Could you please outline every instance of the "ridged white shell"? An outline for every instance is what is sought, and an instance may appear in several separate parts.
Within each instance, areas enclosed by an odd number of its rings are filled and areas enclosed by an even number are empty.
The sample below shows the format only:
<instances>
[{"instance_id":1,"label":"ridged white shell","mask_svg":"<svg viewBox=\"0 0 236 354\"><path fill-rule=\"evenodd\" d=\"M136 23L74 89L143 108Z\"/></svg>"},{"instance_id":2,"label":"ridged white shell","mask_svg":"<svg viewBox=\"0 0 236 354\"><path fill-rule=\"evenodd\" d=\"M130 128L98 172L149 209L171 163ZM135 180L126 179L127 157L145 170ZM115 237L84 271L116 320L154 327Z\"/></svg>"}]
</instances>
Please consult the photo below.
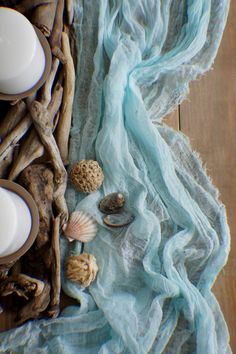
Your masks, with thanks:
<instances>
[{"instance_id":1,"label":"ridged white shell","mask_svg":"<svg viewBox=\"0 0 236 354\"><path fill-rule=\"evenodd\" d=\"M92 241L96 235L97 231L97 225L94 219L89 215L81 211L76 211L71 214L67 225L64 231L64 233L68 238L70 241L74 240L78 240L85 243L88 242Z\"/></svg>"}]
</instances>

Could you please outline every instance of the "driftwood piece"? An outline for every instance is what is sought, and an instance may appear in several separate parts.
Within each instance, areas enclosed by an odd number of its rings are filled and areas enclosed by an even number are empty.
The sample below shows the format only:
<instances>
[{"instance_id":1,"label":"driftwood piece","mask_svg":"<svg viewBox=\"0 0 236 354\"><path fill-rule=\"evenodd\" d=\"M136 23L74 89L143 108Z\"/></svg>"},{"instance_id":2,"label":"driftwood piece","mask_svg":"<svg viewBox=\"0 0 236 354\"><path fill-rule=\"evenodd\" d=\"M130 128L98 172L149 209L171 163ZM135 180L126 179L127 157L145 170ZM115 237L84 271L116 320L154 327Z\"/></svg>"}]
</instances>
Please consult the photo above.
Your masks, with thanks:
<instances>
[{"instance_id":1,"label":"driftwood piece","mask_svg":"<svg viewBox=\"0 0 236 354\"><path fill-rule=\"evenodd\" d=\"M57 57L62 63L65 63L65 58L63 53L61 49L61 40L63 28L63 22L64 4L64 0L58 0L58 3L55 17L53 29L51 35L49 39L50 44L53 55Z\"/></svg>"},{"instance_id":2,"label":"driftwood piece","mask_svg":"<svg viewBox=\"0 0 236 354\"><path fill-rule=\"evenodd\" d=\"M28 136L22 144L21 148L19 152L18 159L14 161L10 172L7 179L15 180L22 171L28 166L36 159L40 157L44 154L44 148L34 128L33 128ZM59 65L59 61L56 57L53 61L51 71L46 81L41 90L41 103L47 107L51 100L54 102L54 106L52 107L51 114L55 115L59 108L61 103L61 97L62 93L57 91L63 90L61 89L59 90L57 84L53 92L53 96L51 92L53 84Z\"/></svg>"},{"instance_id":3,"label":"driftwood piece","mask_svg":"<svg viewBox=\"0 0 236 354\"><path fill-rule=\"evenodd\" d=\"M21 273L21 261L19 258L15 263L11 269L11 273L12 277L13 275L17 275L17 274Z\"/></svg>"},{"instance_id":4,"label":"driftwood piece","mask_svg":"<svg viewBox=\"0 0 236 354\"><path fill-rule=\"evenodd\" d=\"M53 190L54 190L53 175L52 171L44 165L31 165L22 172L20 179L20 183L29 191L36 203L38 208L40 221L39 230L35 243L37 249L42 247L49 242L49 233L51 225L50 221L52 214Z\"/></svg>"},{"instance_id":5,"label":"driftwood piece","mask_svg":"<svg viewBox=\"0 0 236 354\"><path fill-rule=\"evenodd\" d=\"M31 22L40 29L43 34L48 38L51 34L55 17L56 10L57 6L57 0L53 0L48 3L44 4L41 4L35 8L31 17Z\"/></svg>"},{"instance_id":6,"label":"driftwood piece","mask_svg":"<svg viewBox=\"0 0 236 354\"><path fill-rule=\"evenodd\" d=\"M27 113L14 128L8 135L6 135L3 141L0 145L0 164L6 157L14 148L15 146L21 138L27 131L31 125L32 121L29 113ZM29 96L26 100L26 105L30 105L33 99L34 100L36 96L35 92L33 95Z\"/></svg>"},{"instance_id":7,"label":"driftwood piece","mask_svg":"<svg viewBox=\"0 0 236 354\"><path fill-rule=\"evenodd\" d=\"M46 81L41 90L41 97L40 102L46 107L48 106L51 100L52 88L59 65L59 60L58 58L54 58L52 64L51 70L49 75Z\"/></svg>"},{"instance_id":8,"label":"driftwood piece","mask_svg":"<svg viewBox=\"0 0 236 354\"><path fill-rule=\"evenodd\" d=\"M47 0L21 0L20 3L15 6L15 10L16 10L24 14L30 11L38 6L42 5L43 4L49 4L53 1Z\"/></svg>"},{"instance_id":9,"label":"driftwood piece","mask_svg":"<svg viewBox=\"0 0 236 354\"><path fill-rule=\"evenodd\" d=\"M22 144L17 160L13 162L11 170L9 174L8 179L15 180L21 172L35 160L43 155L45 151L43 144L41 142L39 137L34 128L33 128L28 136ZM61 105L63 89L59 81L55 86L53 92L50 103L48 107L48 110L51 115L51 118L55 117ZM54 122L55 127L56 122Z\"/></svg>"},{"instance_id":10,"label":"driftwood piece","mask_svg":"<svg viewBox=\"0 0 236 354\"><path fill-rule=\"evenodd\" d=\"M16 5L18 0L1 0L0 3L1 6L6 6L11 7Z\"/></svg>"},{"instance_id":11,"label":"driftwood piece","mask_svg":"<svg viewBox=\"0 0 236 354\"><path fill-rule=\"evenodd\" d=\"M17 104L20 100L19 98L14 99L16 100L12 100L9 102L11 106L13 106Z\"/></svg>"},{"instance_id":12,"label":"driftwood piece","mask_svg":"<svg viewBox=\"0 0 236 354\"><path fill-rule=\"evenodd\" d=\"M24 307L19 310L17 317L17 324L19 325L30 319L34 319L39 317L45 311L49 304L50 300L50 291L51 287L49 283L46 281L44 283L44 287L42 291L38 296L34 296L31 301L28 302Z\"/></svg>"},{"instance_id":13,"label":"driftwood piece","mask_svg":"<svg viewBox=\"0 0 236 354\"><path fill-rule=\"evenodd\" d=\"M14 161L10 172L8 176L9 181L10 180L15 180L23 170L27 167L36 159L44 154L44 147L43 147L39 138L35 130L33 128L26 140L22 143L20 151L18 157L18 159Z\"/></svg>"},{"instance_id":14,"label":"driftwood piece","mask_svg":"<svg viewBox=\"0 0 236 354\"><path fill-rule=\"evenodd\" d=\"M65 0L65 4L67 16L67 20L69 25L71 25L73 23L74 13L74 1L72 0Z\"/></svg>"},{"instance_id":15,"label":"driftwood piece","mask_svg":"<svg viewBox=\"0 0 236 354\"><path fill-rule=\"evenodd\" d=\"M53 132L55 130L58 124L60 116L60 112L57 112L57 113L54 119L54 123Z\"/></svg>"},{"instance_id":16,"label":"driftwood piece","mask_svg":"<svg viewBox=\"0 0 236 354\"><path fill-rule=\"evenodd\" d=\"M51 116L51 119L53 123L55 117L58 112L62 102L63 92L63 88L60 82L57 82L54 88L51 100L48 106L48 111Z\"/></svg>"},{"instance_id":17,"label":"driftwood piece","mask_svg":"<svg viewBox=\"0 0 236 354\"><path fill-rule=\"evenodd\" d=\"M16 105L11 107L3 119L1 120L0 125L0 139L3 140L19 122L27 112L26 105L23 101L19 101ZM13 151L9 151L11 152L4 158L0 164L0 178L5 178L9 167L12 162L13 158Z\"/></svg>"},{"instance_id":18,"label":"driftwood piece","mask_svg":"<svg viewBox=\"0 0 236 354\"><path fill-rule=\"evenodd\" d=\"M30 115L31 114L27 114L16 126L12 131L8 134L0 145L0 164L8 154L13 150L15 146L22 137L28 130L32 123L32 121Z\"/></svg>"},{"instance_id":19,"label":"driftwood piece","mask_svg":"<svg viewBox=\"0 0 236 354\"><path fill-rule=\"evenodd\" d=\"M14 261L6 264L1 264L0 267L0 281L1 281L7 278L9 271L13 266L15 263Z\"/></svg>"},{"instance_id":20,"label":"driftwood piece","mask_svg":"<svg viewBox=\"0 0 236 354\"><path fill-rule=\"evenodd\" d=\"M24 297L27 301L30 297L39 295L42 293L44 286L44 282L38 279L30 277L24 274L15 274L17 275L10 276L5 279L0 285L0 295L4 297L14 293L21 297Z\"/></svg>"},{"instance_id":21,"label":"driftwood piece","mask_svg":"<svg viewBox=\"0 0 236 354\"><path fill-rule=\"evenodd\" d=\"M50 245L50 241L40 248L37 248L36 243L33 245L21 259L21 271L22 273L26 273L33 277L35 277L41 279L48 279L50 275L51 269L52 258L52 254Z\"/></svg>"},{"instance_id":22,"label":"driftwood piece","mask_svg":"<svg viewBox=\"0 0 236 354\"><path fill-rule=\"evenodd\" d=\"M63 164L67 159L69 132L71 121L71 113L74 94L74 69L67 29L66 27L62 36L64 24L62 20L66 19L66 25L72 24L73 18L73 0L10 0L3 2L23 13L48 37L54 58L51 73L43 87L37 93L37 102L35 96L23 101L21 100L12 102L12 107L5 105L9 110L6 116L0 123L0 178L2 168L4 173L8 172L11 163L10 179L15 179L21 173L20 181L33 196L39 209L40 219L40 227L38 236L35 242L28 252L21 258L20 262L0 266L0 295L6 296L12 293L22 297L18 304L26 304L18 311L17 324L21 324L27 320L45 316L57 317L60 310L60 293L61 289L60 266L59 228L68 221L68 211L64 195L67 182L67 173ZM40 165L31 165L34 159L42 158L53 165L53 171L45 163ZM59 139L62 149L58 149L53 133L57 127ZM52 206L53 202L59 215L54 219L52 215ZM63 148L65 152L62 160L60 153Z\"/></svg>"},{"instance_id":23,"label":"driftwood piece","mask_svg":"<svg viewBox=\"0 0 236 354\"><path fill-rule=\"evenodd\" d=\"M9 151L11 152L1 161L3 162L0 162L0 178L6 178L7 176L8 171L9 167L11 164L13 160L13 151Z\"/></svg>"},{"instance_id":24,"label":"driftwood piece","mask_svg":"<svg viewBox=\"0 0 236 354\"><path fill-rule=\"evenodd\" d=\"M64 65L64 87L62 104L60 118L57 128L56 133L56 138L60 153L63 161L66 162L68 158L68 147L70 130L71 124L73 104L74 97L75 83L75 74L74 65L70 50L69 36L66 32L62 32L62 48L64 55L66 59L66 63Z\"/></svg>"},{"instance_id":25,"label":"driftwood piece","mask_svg":"<svg viewBox=\"0 0 236 354\"><path fill-rule=\"evenodd\" d=\"M27 110L26 105L24 101L20 100L18 103L10 108L4 118L1 120L0 125L0 135L1 139L4 139L6 135L10 133L10 132L19 122L25 115L27 112Z\"/></svg>"},{"instance_id":26,"label":"driftwood piece","mask_svg":"<svg viewBox=\"0 0 236 354\"><path fill-rule=\"evenodd\" d=\"M39 135L41 140L49 154L54 170L54 180L55 184L54 195L54 202L58 212L61 216L61 223L64 224L68 221L68 210L64 195L65 193L67 182L67 173L62 161L59 150L52 132L53 128L53 123L50 115L47 109L38 101L34 101L30 107L30 112L36 129Z\"/></svg>"},{"instance_id":27,"label":"driftwood piece","mask_svg":"<svg viewBox=\"0 0 236 354\"><path fill-rule=\"evenodd\" d=\"M61 288L60 265L60 248L59 239L60 233L59 235L60 225L60 215L53 219L52 241L51 244L52 254L51 277L51 299L48 314L50 317L55 318L59 315L60 309L60 296Z\"/></svg>"},{"instance_id":28,"label":"driftwood piece","mask_svg":"<svg viewBox=\"0 0 236 354\"><path fill-rule=\"evenodd\" d=\"M68 31L69 38L70 42L70 50L72 58L74 63L75 71L76 71L78 59L77 47L77 40L75 30L73 27L70 27Z\"/></svg>"}]
</instances>

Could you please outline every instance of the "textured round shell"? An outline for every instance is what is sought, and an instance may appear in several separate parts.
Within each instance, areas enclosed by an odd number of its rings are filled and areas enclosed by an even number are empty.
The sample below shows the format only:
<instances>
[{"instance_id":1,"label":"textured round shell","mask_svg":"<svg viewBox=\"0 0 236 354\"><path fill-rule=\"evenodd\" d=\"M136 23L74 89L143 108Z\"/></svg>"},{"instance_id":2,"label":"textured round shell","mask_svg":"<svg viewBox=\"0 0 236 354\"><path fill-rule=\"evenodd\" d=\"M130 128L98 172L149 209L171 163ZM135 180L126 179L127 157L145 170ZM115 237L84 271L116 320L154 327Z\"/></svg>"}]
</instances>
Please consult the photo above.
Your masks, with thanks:
<instances>
[{"instance_id":1,"label":"textured round shell","mask_svg":"<svg viewBox=\"0 0 236 354\"><path fill-rule=\"evenodd\" d=\"M67 225L65 229L64 228L64 233L69 239L70 240L77 240L85 243L88 242L92 241L96 235L97 231L97 224L95 220L89 215L82 211L76 211L71 214Z\"/></svg>"},{"instance_id":2,"label":"textured round shell","mask_svg":"<svg viewBox=\"0 0 236 354\"><path fill-rule=\"evenodd\" d=\"M93 255L85 253L82 254L68 257L66 269L67 276L70 280L78 283L83 287L88 287L91 283L91 282L95 280L98 270L98 265L97 267L96 259Z\"/></svg>"},{"instance_id":3,"label":"textured round shell","mask_svg":"<svg viewBox=\"0 0 236 354\"><path fill-rule=\"evenodd\" d=\"M100 202L99 204L99 208L101 211L102 212L106 214L113 214L118 212L123 208L125 201L124 195L121 193L111 193L103 198Z\"/></svg>"},{"instance_id":4,"label":"textured round shell","mask_svg":"<svg viewBox=\"0 0 236 354\"><path fill-rule=\"evenodd\" d=\"M70 175L71 176L71 180L76 189L82 192L86 193L90 193L95 191L102 185L104 178L103 172L97 161L91 160L82 160L78 162L72 167L72 169Z\"/></svg>"}]
</instances>

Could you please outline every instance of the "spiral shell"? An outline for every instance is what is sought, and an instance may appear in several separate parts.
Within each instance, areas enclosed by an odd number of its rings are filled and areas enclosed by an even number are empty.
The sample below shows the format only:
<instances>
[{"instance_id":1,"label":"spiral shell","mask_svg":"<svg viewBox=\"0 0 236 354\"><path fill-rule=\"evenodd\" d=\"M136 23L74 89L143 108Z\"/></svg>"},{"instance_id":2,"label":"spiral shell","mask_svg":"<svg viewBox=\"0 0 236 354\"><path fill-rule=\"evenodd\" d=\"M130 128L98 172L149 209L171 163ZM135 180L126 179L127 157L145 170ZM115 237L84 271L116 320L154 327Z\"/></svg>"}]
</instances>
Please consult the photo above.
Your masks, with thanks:
<instances>
[{"instance_id":1,"label":"spiral shell","mask_svg":"<svg viewBox=\"0 0 236 354\"><path fill-rule=\"evenodd\" d=\"M81 211L74 211L70 216L69 221L64 231L65 236L67 236L71 241L71 239L86 243L92 241L96 235L97 231L97 225L94 219L89 215Z\"/></svg>"}]
</instances>

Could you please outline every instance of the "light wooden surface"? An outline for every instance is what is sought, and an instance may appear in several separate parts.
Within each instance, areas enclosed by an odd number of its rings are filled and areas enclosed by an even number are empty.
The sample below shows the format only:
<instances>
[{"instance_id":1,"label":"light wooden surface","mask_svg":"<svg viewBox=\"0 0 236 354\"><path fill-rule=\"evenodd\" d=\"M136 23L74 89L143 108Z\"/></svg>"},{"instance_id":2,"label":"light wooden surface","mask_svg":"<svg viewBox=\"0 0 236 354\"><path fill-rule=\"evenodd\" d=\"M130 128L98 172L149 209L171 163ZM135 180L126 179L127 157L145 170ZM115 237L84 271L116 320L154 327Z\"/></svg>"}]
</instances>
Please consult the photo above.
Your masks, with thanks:
<instances>
[{"instance_id":1,"label":"light wooden surface","mask_svg":"<svg viewBox=\"0 0 236 354\"><path fill-rule=\"evenodd\" d=\"M172 125L175 129L180 130L189 136L193 148L200 153L202 160L206 165L209 174L220 191L221 199L226 205L228 213L228 219L231 230L231 251L228 263L219 276L215 284L213 289L221 306L229 328L231 339L231 345L232 351L236 353L236 136L236 20L236 2L231 1L231 8L226 30L224 34L222 44L212 71L208 72L204 77L193 83L190 88L190 94L187 100L172 114L167 119L168 124ZM11 327L11 316L7 317L0 316L0 330Z\"/></svg>"}]
</instances>

